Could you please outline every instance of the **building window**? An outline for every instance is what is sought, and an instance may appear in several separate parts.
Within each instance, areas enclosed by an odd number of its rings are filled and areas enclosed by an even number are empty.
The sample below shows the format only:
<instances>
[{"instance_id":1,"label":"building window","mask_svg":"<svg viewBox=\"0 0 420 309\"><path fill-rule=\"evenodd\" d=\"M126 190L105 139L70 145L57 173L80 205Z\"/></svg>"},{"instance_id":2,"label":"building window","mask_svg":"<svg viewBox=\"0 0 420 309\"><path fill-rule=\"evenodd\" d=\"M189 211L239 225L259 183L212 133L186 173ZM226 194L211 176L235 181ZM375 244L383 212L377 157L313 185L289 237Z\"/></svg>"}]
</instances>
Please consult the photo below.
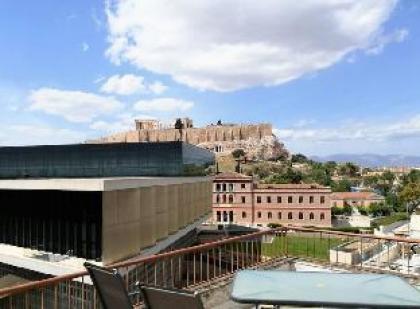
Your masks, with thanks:
<instances>
[{"instance_id":1,"label":"building window","mask_svg":"<svg viewBox=\"0 0 420 309\"><path fill-rule=\"evenodd\" d=\"M229 191L233 191L234 186L233 185L231 182L229 185Z\"/></svg>"},{"instance_id":2,"label":"building window","mask_svg":"<svg viewBox=\"0 0 420 309\"><path fill-rule=\"evenodd\" d=\"M224 184L226 183L222 184L222 191L226 191L226 184Z\"/></svg>"},{"instance_id":3,"label":"building window","mask_svg":"<svg viewBox=\"0 0 420 309\"><path fill-rule=\"evenodd\" d=\"M218 193L216 196L216 203L220 203L220 196Z\"/></svg>"},{"instance_id":4,"label":"building window","mask_svg":"<svg viewBox=\"0 0 420 309\"><path fill-rule=\"evenodd\" d=\"M246 187L246 186L243 182L241 185L241 189L245 189Z\"/></svg>"},{"instance_id":5,"label":"building window","mask_svg":"<svg viewBox=\"0 0 420 309\"><path fill-rule=\"evenodd\" d=\"M246 202L246 197L244 196L241 197L241 202L244 203Z\"/></svg>"},{"instance_id":6,"label":"building window","mask_svg":"<svg viewBox=\"0 0 420 309\"><path fill-rule=\"evenodd\" d=\"M223 194L222 197L222 203L226 203L226 194Z\"/></svg>"},{"instance_id":7,"label":"building window","mask_svg":"<svg viewBox=\"0 0 420 309\"><path fill-rule=\"evenodd\" d=\"M300 220L303 220L303 213L301 212L299 212L299 216L298 214Z\"/></svg>"},{"instance_id":8,"label":"building window","mask_svg":"<svg viewBox=\"0 0 420 309\"><path fill-rule=\"evenodd\" d=\"M271 196L267 196L267 203L271 203Z\"/></svg>"},{"instance_id":9,"label":"building window","mask_svg":"<svg viewBox=\"0 0 420 309\"><path fill-rule=\"evenodd\" d=\"M268 219L272 219L272 213L270 212L269 211L267 215Z\"/></svg>"},{"instance_id":10,"label":"building window","mask_svg":"<svg viewBox=\"0 0 420 309\"><path fill-rule=\"evenodd\" d=\"M293 219L293 215L292 212L289 212L288 215L288 219L290 219L288 220Z\"/></svg>"},{"instance_id":11,"label":"building window","mask_svg":"<svg viewBox=\"0 0 420 309\"><path fill-rule=\"evenodd\" d=\"M233 211L229 211L229 222L233 222Z\"/></svg>"},{"instance_id":12,"label":"building window","mask_svg":"<svg viewBox=\"0 0 420 309\"><path fill-rule=\"evenodd\" d=\"M278 212L278 219L282 219L282 213L280 212Z\"/></svg>"},{"instance_id":13,"label":"building window","mask_svg":"<svg viewBox=\"0 0 420 309\"><path fill-rule=\"evenodd\" d=\"M228 220L228 215L226 211L223 211L223 222L227 222Z\"/></svg>"},{"instance_id":14,"label":"building window","mask_svg":"<svg viewBox=\"0 0 420 309\"><path fill-rule=\"evenodd\" d=\"M311 212L309 216L310 221L311 220L314 220L314 213Z\"/></svg>"},{"instance_id":15,"label":"building window","mask_svg":"<svg viewBox=\"0 0 420 309\"><path fill-rule=\"evenodd\" d=\"M293 201L293 200L292 196L288 196L288 203L292 203Z\"/></svg>"},{"instance_id":16,"label":"building window","mask_svg":"<svg viewBox=\"0 0 420 309\"><path fill-rule=\"evenodd\" d=\"M320 203L323 204L325 203L325 196L321 196L320 199Z\"/></svg>"},{"instance_id":17,"label":"building window","mask_svg":"<svg viewBox=\"0 0 420 309\"><path fill-rule=\"evenodd\" d=\"M229 195L229 203L232 204L233 202L233 195Z\"/></svg>"},{"instance_id":18,"label":"building window","mask_svg":"<svg viewBox=\"0 0 420 309\"><path fill-rule=\"evenodd\" d=\"M303 203L303 196L299 196L299 203Z\"/></svg>"},{"instance_id":19,"label":"building window","mask_svg":"<svg viewBox=\"0 0 420 309\"><path fill-rule=\"evenodd\" d=\"M312 203L310 204L314 203L314 197L312 196L310 196L309 201L309 203Z\"/></svg>"},{"instance_id":20,"label":"building window","mask_svg":"<svg viewBox=\"0 0 420 309\"><path fill-rule=\"evenodd\" d=\"M282 199L281 196L277 196L277 203L282 203Z\"/></svg>"},{"instance_id":21,"label":"building window","mask_svg":"<svg viewBox=\"0 0 420 309\"><path fill-rule=\"evenodd\" d=\"M221 212L219 211L217 211L217 222L221 222Z\"/></svg>"},{"instance_id":22,"label":"building window","mask_svg":"<svg viewBox=\"0 0 420 309\"><path fill-rule=\"evenodd\" d=\"M242 212L242 218L246 218L246 212Z\"/></svg>"},{"instance_id":23,"label":"building window","mask_svg":"<svg viewBox=\"0 0 420 309\"><path fill-rule=\"evenodd\" d=\"M257 203L261 203L261 196L257 196Z\"/></svg>"},{"instance_id":24,"label":"building window","mask_svg":"<svg viewBox=\"0 0 420 309\"><path fill-rule=\"evenodd\" d=\"M325 219L325 215L326 214L322 213L320 215L320 220L324 220Z\"/></svg>"},{"instance_id":25,"label":"building window","mask_svg":"<svg viewBox=\"0 0 420 309\"><path fill-rule=\"evenodd\" d=\"M218 193L221 189L221 185L219 183L217 184L216 185L216 191L218 191Z\"/></svg>"},{"instance_id":26,"label":"building window","mask_svg":"<svg viewBox=\"0 0 420 309\"><path fill-rule=\"evenodd\" d=\"M261 212L257 212L257 217L260 218L261 218Z\"/></svg>"}]
</instances>

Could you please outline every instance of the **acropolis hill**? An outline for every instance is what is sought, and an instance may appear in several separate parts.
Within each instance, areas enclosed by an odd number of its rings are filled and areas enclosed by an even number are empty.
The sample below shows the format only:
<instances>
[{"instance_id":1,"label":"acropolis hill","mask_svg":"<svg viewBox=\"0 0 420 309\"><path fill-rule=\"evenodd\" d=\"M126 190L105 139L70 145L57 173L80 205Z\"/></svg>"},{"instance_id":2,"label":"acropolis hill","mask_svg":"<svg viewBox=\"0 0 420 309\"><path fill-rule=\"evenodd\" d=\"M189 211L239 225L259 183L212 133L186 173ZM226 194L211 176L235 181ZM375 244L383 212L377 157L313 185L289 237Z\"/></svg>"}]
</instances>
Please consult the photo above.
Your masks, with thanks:
<instances>
[{"instance_id":1,"label":"acropolis hill","mask_svg":"<svg viewBox=\"0 0 420 309\"><path fill-rule=\"evenodd\" d=\"M158 120L135 120L135 130L118 133L95 140L86 141L89 143L118 143L125 142L129 143L144 142L175 141L181 140L215 152L219 156L230 154L234 149L243 149L246 153L248 158L265 159L275 158L281 155L288 155L287 151L272 132L272 125L267 123L255 124L223 124L219 122L217 125L209 125L199 128L194 128L191 118L184 118L181 120L183 129L175 129L174 125L163 127Z\"/></svg>"}]
</instances>

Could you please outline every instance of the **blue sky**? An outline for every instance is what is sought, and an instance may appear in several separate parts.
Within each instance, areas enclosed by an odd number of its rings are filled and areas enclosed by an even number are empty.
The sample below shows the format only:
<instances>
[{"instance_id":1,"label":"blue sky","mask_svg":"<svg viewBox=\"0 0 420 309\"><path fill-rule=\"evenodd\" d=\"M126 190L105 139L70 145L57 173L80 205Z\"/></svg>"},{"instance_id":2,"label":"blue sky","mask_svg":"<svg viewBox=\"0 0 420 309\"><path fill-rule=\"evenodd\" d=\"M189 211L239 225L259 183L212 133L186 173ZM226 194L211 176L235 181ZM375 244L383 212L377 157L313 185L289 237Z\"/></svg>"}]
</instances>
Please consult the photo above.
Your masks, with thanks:
<instances>
[{"instance_id":1,"label":"blue sky","mask_svg":"<svg viewBox=\"0 0 420 309\"><path fill-rule=\"evenodd\" d=\"M334 1L291 1L287 0L245 1L167 1L160 0L92 1L20 1L2 0L0 8L0 145L77 142L130 128L134 118L152 117L168 121L178 116L191 116L196 126L218 121L245 123L271 122L280 140L292 151L313 155L340 153L395 153L417 155L420 147L420 2L413 0L356 1L346 0L339 5Z\"/></svg>"}]
</instances>

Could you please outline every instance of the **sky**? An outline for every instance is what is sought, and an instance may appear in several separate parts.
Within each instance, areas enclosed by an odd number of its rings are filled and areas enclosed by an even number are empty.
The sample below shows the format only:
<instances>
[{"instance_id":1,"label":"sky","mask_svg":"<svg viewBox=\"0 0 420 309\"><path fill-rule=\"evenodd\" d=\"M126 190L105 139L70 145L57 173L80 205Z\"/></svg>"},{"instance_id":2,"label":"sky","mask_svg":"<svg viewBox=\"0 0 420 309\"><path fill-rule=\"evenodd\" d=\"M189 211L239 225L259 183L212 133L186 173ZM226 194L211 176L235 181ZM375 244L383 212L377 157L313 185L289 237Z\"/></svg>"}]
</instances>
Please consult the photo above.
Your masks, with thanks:
<instances>
[{"instance_id":1,"label":"sky","mask_svg":"<svg viewBox=\"0 0 420 309\"><path fill-rule=\"evenodd\" d=\"M121 131L134 128L134 119L153 118L168 122L177 117L190 116L198 127L222 120L231 123L271 123L276 135L290 151L313 155L325 155L339 153L365 153L419 155L420 146L420 2L416 0L261 0L115 0L31 1L1 0L0 5L0 145L56 144L75 143Z\"/></svg>"}]
</instances>

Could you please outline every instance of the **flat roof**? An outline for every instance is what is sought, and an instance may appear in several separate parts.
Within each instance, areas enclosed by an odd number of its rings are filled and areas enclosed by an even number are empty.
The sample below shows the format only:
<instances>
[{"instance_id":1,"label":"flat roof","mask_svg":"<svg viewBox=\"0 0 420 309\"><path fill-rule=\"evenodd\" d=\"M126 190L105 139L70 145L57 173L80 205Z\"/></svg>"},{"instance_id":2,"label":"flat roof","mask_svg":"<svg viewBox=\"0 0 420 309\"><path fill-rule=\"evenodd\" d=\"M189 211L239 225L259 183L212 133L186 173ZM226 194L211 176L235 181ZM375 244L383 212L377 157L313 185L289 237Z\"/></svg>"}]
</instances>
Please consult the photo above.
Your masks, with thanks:
<instances>
[{"instance_id":1,"label":"flat roof","mask_svg":"<svg viewBox=\"0 0 420 309\"><path fill-rule=\"evenodd\" d=\"M211 177L116 177L112 178L51 178L29 179L0 179L0 190L50 190L73 191L109 191L130 189L160 185L168 185L192 183L213 181Z\"/></svg>"}]
</instances>

